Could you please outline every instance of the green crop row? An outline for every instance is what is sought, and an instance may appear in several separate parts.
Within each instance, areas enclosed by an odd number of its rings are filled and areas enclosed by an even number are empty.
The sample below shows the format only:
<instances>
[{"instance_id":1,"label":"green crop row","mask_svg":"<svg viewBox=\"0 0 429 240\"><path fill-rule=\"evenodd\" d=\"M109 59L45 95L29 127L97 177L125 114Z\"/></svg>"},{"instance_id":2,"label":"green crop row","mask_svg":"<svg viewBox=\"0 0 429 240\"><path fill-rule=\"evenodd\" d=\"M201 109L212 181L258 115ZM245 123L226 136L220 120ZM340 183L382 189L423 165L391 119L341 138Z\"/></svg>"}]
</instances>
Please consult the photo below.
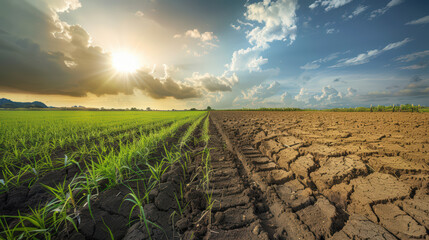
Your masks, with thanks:
<instances>
[{"instance_id":1,"label":"green crop row","mask_svg":"<svg viewBox=\"0 0 429 240\"><path fill-rule=\"evenodd\" d=\"M146 219L142 205L148 200L148 192L158 184L162 176L172 164L178 161L185 167L189 161L189 153L182 151L179 146L188 142L190 137L206 114L202 112L186 112L168 116L173 118L171 124L158 128L148 127L149 131L143 132L136 138L131 141L119 144L117 151L99 152L96 161L88 161L78 162L64 158L65 164L77 164L81 170L69 184L64 180L53 187L45 186L46 190L52 194L52 200L45 204L29 210L31 212L24 214L20 213L16 216L0 216L0 223L1 227L0 238L13 239L50 239L67 226L77 229L76 224L80 218L78 208L87 205L91 213L91 203L102 191L119 184L126 184L131 181L142 181L146 187L144 193L135 192L130 188L130 193L123 199L133 204L132 212L135 208L139 210L139 219L147 228L149 224L156 225ZM165 152L161 158L149 159L150 155L161 146L164 140L176 134L178 129L185 125L190 125L178 142L178 147L170 150L164 148ZM183 192L180 199L176 196L179 209L183 200ZM104 189L99 188L102 180ZM152 127L158 123L152 122ZM181 215L183 211L179 211Z\"/></svg>"},{"instance_id":2,"label":"green crop row","mask_svg":"<svg viewBox=\"0 0 429 240\"><path fill-rule=\"evenodd\" d=\"M49 132L42 132L39 126L42 124L55 126L59 121L53 116L47 119L46 114L52 115L58 114L58 118L63 118L63 114L72 115L68 112L2 112L2 113L11 114L8 119L2 114L4 121L0 128L0 132L8 132L4 135L10 137L5 141L12 142L17 140L13 138L15 133L19 132L24 121L11 123L10 119L15 119L22 114L34 114L33 121L29 119L25 120L25 125L35 127L28 132L38 132L38 135L44 135L54 136L56 133L58 138L53 138L47 142L36 142L27 149L12 149L12 151L2 148L0 150L0 192L6 190L12 186L17 186L24 182L29 184L33 183L35 179L52 170L65 167L74 162L84 160L89 160L98 162L97 158L102 158L110 154L116 155L122 146L127 146L130 142L134 142L147 134L148 132L161 130L169 126L175 121L199 114L192 112L185 113L181 112L174 113L168 112L132 113L122 113L122 116L124 124L117 119L105 119L106 114L101 112L91 113L93 121L85 120L89 123L87 124L75 116L69 116L66 122L59 126L59 129L65 129L64 125L82 126L84 128L92 122L97 122L107 129L103 129L104 135L100 137L96 137L99 130L99 126L94 126L86 129L87 136L92 136L91 140L76 141L72 147L58 151L51 147L53 142L61 141L65 139L72 139L72 137L62 136L54 128ZM84 119L88 112L76 112L72 114L82 114ZM129 119L132 119L133 124L129 125ZM136 120L136 116L139 116L140 121ZM77 136L75 133L71 136Z\"/></svg>"}]
</instances>

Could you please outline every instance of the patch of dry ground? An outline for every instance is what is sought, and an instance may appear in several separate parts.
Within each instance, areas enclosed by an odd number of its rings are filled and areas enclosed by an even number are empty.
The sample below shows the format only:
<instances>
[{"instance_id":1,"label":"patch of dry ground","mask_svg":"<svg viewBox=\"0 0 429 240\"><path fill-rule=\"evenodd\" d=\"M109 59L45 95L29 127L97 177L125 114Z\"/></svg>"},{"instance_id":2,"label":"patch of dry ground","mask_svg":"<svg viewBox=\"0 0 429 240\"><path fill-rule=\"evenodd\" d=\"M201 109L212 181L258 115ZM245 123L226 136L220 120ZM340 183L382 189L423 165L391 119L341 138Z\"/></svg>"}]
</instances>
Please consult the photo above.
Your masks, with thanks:
<instances>
[{"instance_id":1,"label":"patch of dry ground","mask_svg":"<svg viewBox=\"0 0 429 240\"><path fill-rule=\"evenodd\" d=\"M343 113L321 112L225 112L211 112L211 118L231 151L236 154L242 165L244 175L259 189L267 208L266 214L272 228L267 230L269 238L290 239L429 239L429 185L429 114L407 113ZM255 221L265 221L253 216L255 210L249 211L246 204L235 210ZM228 216L228 209L223 219L235 224L235 218ZM218 235L227 239L233 232ZM246 233L245 228L239 228Z\"/></svg>"}]
</instances>

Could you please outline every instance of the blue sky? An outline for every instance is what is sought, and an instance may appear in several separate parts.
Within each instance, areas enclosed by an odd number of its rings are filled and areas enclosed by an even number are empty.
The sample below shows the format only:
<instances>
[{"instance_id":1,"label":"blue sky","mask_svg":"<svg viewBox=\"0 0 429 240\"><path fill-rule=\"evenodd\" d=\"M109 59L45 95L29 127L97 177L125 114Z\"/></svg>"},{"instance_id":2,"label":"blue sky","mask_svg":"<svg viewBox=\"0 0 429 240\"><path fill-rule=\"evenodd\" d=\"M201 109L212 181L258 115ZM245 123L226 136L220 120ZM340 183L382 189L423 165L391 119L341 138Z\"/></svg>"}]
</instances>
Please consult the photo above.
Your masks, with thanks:
<instances>
[{"instance_id":1,"label":"blue sky","mask_svg":"<svg viewBox=\"0 0 429 240\"><path fill-rule=\"evenodd\" d=\"M246 1L148 0L144 1L130 0L45 0L23 1L0 0L0 50L0 95L17 100L41 100L55 106L84 105L94 107L150 107L161 109L200 107L211 106L215 108L297 107L312 108L347 107L409 103L429 105L429 1L415 0L314 0L308 1L286 0ZM138 70L125 74L111 64L118 52L126 52L139 60Z\"/></svg>"}]
</instances>

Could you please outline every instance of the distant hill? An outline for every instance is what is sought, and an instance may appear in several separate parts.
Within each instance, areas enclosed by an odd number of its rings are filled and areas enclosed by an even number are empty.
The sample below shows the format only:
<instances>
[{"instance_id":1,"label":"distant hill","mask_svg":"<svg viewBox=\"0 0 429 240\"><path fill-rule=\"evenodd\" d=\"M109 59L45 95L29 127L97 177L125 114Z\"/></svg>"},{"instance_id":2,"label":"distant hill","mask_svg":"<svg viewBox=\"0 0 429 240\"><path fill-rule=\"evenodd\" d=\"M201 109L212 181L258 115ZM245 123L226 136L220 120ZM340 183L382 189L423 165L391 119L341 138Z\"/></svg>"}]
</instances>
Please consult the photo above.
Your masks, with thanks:
<instances>
[{"instance_id":1,"label":"distant hill","mask_svg":"<svg viewBox=\"0 0 429 240\"><path fill-rule=\"evenodd\" d=\"M5 98L1 98L0 101L0 108L49 108L43 103L38 101L30 102L15 102Z\"/></svg>"}]
</instances>

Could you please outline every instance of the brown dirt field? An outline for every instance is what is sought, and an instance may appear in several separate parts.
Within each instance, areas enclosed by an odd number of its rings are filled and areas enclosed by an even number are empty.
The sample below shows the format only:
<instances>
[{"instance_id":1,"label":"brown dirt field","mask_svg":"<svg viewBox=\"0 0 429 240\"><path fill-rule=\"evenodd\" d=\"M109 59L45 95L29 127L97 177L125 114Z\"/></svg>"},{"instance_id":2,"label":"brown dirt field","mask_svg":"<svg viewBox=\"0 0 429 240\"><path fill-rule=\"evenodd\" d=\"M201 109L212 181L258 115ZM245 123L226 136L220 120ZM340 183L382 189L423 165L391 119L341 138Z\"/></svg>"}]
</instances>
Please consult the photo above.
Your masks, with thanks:
<instances>
[{"instance_id":1,"label":"brown dirt field","mask_svg":"<svg viewBox=\"0 0 429 240\"><path fill-rule=\"evenodd\" d=\"M219 194L219 206L214 207L215 222L203 237L207 239L398 239L429 239L429 114L409 113L344 113L322 112L271 112L217 111L210 114L211 120L216 129L210 129L213 138L218 139L217 149L225 142L227 149L217 150L212 155L213 170L220 180L213 183Z\"/></svg>"}]
</instances>

